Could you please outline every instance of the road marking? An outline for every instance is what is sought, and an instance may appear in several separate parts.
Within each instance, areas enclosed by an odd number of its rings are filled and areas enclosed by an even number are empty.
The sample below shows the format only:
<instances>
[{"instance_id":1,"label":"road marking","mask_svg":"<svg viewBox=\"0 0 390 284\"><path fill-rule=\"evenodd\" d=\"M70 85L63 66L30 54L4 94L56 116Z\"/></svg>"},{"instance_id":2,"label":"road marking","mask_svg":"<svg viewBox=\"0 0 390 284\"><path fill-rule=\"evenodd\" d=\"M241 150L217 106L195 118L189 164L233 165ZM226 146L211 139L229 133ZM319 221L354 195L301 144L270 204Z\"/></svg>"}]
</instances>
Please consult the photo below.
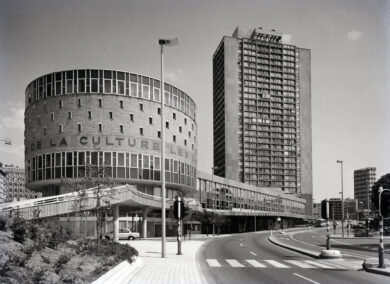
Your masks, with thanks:
<instances>
[{"instance_id":1,"label":"road marking","mask_svg":"<svg viewBox=\"0 0 390 284\"><path fill-rule=\"evenodd\" d=\"M206 260L208 263L210 267L221 267L220 263L215 259L206 259Z\"/></svg>"},{"instance_id":2,"label":"road marking","mask_svg":"<svg viewBox=\"0 0 390 284\"><path fill-rule=\"evenodd\" d=\"M319 284L320 284L320 283L308 278L301 275L297 273L293 273L294 275L306 280L312 283Z\"/></svg>"},{"instance_id":3,"label":"road marking","mask_svg":"<svg viewBox=\"0 0 390 284\"><path fill-rule=\"evenodd\" d=\"M226 259L226 263L227 262L233 267L245 267L245 266L241 264L241 263L234 259Z\"/></svg>"},{"instance_id":4,"label":"road marking","mask_svg":"<svg viewBox=\"0 0 390 284\"><path fill-rule=\"evenodd\" d=\"M242 245L244 244L240 243L240 247L244 246Z\"/></svg>"},{"instance_id":5,"label":"road marking","mask_svg":"<svg viewBox=\"0 0 390 284\"><path fill-rule=\"evenodd\" d=\"M274 266L274 267L281 268L290 268L289 266L285 265L274 260L263 260L270 264Z\"/></svg>"},{"instance_id":6,"label":"road marking","mask_svg":"<svg viewBox=\"0 0 390 284\"><path fill-rule=\"evenodd\" d=\"M252 255L256 256L256 253L255 253L251 251L250 252Z\"/></svg>"},{"instance_id":7,"label":"road marking","mask_svg":"<svg viewBox=\"0 0 390 284\"><path fill-rule=\"evenodd\" d=\"M294 260L284 260L289 263L297 266L303 268L319 268L314 266L313 266L302 261Z\"/></svg>"},{"instance_id":8,"label":"road marking","mask_svg":"<svg viewBox=\"0 0 390 284\"><path fill-rule=\"evenodd\" d=\"M305 260L306 263L312 264L319 267L329 269L335 269L335 267L331 266L318 262L311 261L309 260Z\"/></svg>"},{"instance_id":9,"label":"road marking","mask_svg":"<svg viewBox=\"0 0 390 284\"><path fill-rule=\"evenodd\" d=\"M266 266L261 263L258 262L258 261L251 259L246 259L247 262L253 266L259 268L266 268Z\"/></svg>"}]
</instances>

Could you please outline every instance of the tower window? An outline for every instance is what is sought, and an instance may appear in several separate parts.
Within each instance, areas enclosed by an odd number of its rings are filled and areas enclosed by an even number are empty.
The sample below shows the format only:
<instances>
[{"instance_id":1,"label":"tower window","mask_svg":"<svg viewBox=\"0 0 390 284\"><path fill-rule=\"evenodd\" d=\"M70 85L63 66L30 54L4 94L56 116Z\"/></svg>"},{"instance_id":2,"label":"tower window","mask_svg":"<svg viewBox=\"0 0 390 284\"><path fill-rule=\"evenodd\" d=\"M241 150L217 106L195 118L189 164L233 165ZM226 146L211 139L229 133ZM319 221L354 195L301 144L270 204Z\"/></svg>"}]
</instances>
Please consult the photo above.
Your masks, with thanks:
<instances>
[{"instance_id":1,"label":"tower window","mask_svg":"<svg viewBox=\"0 0 390 284\"><path fill-rule=\"evenodd\" d=\"M157 137L160 138L161 138L161 131L158 131L157 133Z\"/></svg>"},{"instance_id":2,"label":"tower window","mask_svg":"<svg viewBox=\"0 0 390 284\"><path fill-rule=\"evenodd\" d=\"M141 135L143 136L143 128L139 128L140 134Z\"/></svg>"},{"instance_id":3,"label":"tower window","mask_svg":"<svg viewBox=\"0 0 390 284\"><path fill-rule=\"evenodd\" d=\"M109 112L109 118L112 119L113 119L113 113L111 112Z\"/></svg>"},{"instance_id":4,"label":"tower window","mask_svg":"<svg viewBox=\"0 0 390 284\"><path fill-rule=\"evenodd\" d=\"M187 125L187 120L188 119L184 118L184 124Z\"/></svg>"},{"instance_id":5,"label":"tower window","mask_svg":"<svg viewBox=\"0 0 390 284\"><path fill-rule=\"evenodd\" d=\"M63 100L60 100L59 103L59 107L62 108L63 108Z\"/></svg>"},{"instance_id":6,"label":"tower window","mask_svg":"<svg viewBox=\"0 0 390 284\"><path fill-rule=\"evenodd\" d=\"M187 146L187 141L188 140L184 139L184 145Z\"/></svg>"},{"instance_id":7,"label":"tower window","mask_svg":"<svg viewBox=\"0 0 390 284\"><path fill-rule=\"evenodd\" d=\"M88 118L91 119L92 119L92 112L90 111L88 111Z\"/></svg>"},{"instance_id":8,"label":"tower window","mask_svg":"<svg viewBox=\"0 0 390 284\"><path fill-rule=\"evenodd\" d=\"M130 114L130 121L134 122L134 115L132 114Z\"/></svg>"},{"instance_id":9,"label":"tower window","mask_svg":"<svg viewBox=\"0 0 390 284\"><path fill-rule=\"evenodd\" d=\"M63 133L63 127L60 123L59 128L59 133Z\"/></svg>"},{"instance_id":10,"label":"tower window","mask_svg":"<svg viewBox=\"0 0 390 284\"><path fill-rule=\"evenodd\" d=\"M100 134L102 131L102 125L103 124L99 123L98 127Z\"/></svg>"},{"instance_id":11,"label":"tower window","mask_svg":"<svg viewBox=\"0 0 390 284\"><path fill-rule=\"evenodd\" d=\"M124 101L120 100L120 108L123 109L123 102Z\"/></svg>"},{"instance_id":12,"label":"tower window","mask_svg":"<svg viewBox=\"0 0 390 284\"><path fill-rule=\"evenodd\" d=\"M182 133L182 128L183 127L179 126L179 132Z\"/></svg>"},{"instance_id":13,"label":"tower window","mask_svg":"<svg viewBox=\"0 0 390 284\"><path fill-rule=\"evenodd\" d=\"M173 113L173 119L176 120L176 113Z\"/></svg>"},{"instance_id":14,"label":"tower window","mask_svg":"<svg viewBox=\"0 0 390 284\"><path fill-rule=\"evenodd\" d=\"M77 123L78 132L81 132L82 131L82 127L81 123Z\"/></svg>"},{"instance_id":15,"label":"tower window","mask_svg":"<svg viewBox=\"0 0 390 284\"><path fill-rule=\"evenodd\" d=\"M72 112L68 112L68 119L72 119Z\"/></svg>"},{"instance_id":16,"label":"tower window","mask_svg":"<svg viewBox=\"0 0 390 284\"><path fill-rule=\"evenodd\" d=\"M176 142L176 135L173 135L173 142L177 143Z\"/></svg>"},{"instance_id":17,"label":"tower window","mask_svg":"<svg viewBox=\"0 0 390 284\"><path fill-rule=\"evenodd\" d=\"M169 129L169 122L166 122L166 128Z\"/></svg>"},{"instance_id":18,"label":"tower window","mask_svg":"<svg viewBox=\"0 0 390 284\"><path fill-rule=\"evenodd\" d=\"M81 107L82 106L81 101L81 99L78 99L78 107Z\"/></svg>"},{"instance_id":19,"label":"tower window","mask_svg":"<svg viewBox=\"0 0 390 284\"><path fill-rule=\"evenodd\" d=\"M54 121L54 113L51 113L51 120Z\"/></svg>"},{"instance_id":20,"label":"tower window","mask_svg":"<svg viewBox=\"0 0 390 284\"><path fill-rule=\"evenodd\" d=\"M153 118L151 117L149 117L149 124L152 125L153 123Z\"/></svg>"},{"instance_id":21,"label":"tower window","mask_svg":"<svg viewBox=\"0 0 390 284\"><path fill-rule=\"evenodd\" d=\"M140 111L143 111L143 104L141 103L140 102L139 107Z\"/></svg>"},{"instance_id":22,"label":"tower window","mask_svg":"<svg viewBox=\"0 0 390 284\"><path fill-rule=\"evenodd\" d=\"M102 99L98 99L98 103L99 107L102 107Z\"/></svg>"},{"instance_id":23,"label":"tower window","mask_svg":"<svg viewBox=\"0 0 390 284\"><path fill-rule=\"evenodd\" d=\"M43 130L45 136L46 134L47 136L47 128L45 126Z\"/></svg>"},{"instance_id":24,"label":"tower window","mask_svg":"<svg viewBox=\"0 0 390 284\"><path fill-rule=\"evenodd\" d=\"M120 125L120 133L123 133L123 125Z\"/></svg>"},{"instance_id":25,"label":"tower window","mask_svg":"<svg viewBox=\"0 0 390 284\"><path fill-rule=\"evenodd\" d=\"M158 106L157 111L158 115L161 115L161 108L159 107Z\"/></svg>"}]
</instances>

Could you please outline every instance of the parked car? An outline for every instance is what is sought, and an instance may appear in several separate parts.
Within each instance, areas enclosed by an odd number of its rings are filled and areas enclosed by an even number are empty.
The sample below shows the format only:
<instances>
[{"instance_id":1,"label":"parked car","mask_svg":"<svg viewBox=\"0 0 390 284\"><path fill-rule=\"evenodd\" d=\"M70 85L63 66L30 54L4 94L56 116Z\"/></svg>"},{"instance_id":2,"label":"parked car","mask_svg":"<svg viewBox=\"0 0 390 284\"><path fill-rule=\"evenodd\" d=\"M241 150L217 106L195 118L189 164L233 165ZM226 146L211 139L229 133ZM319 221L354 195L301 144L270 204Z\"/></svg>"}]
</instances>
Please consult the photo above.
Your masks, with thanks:
<instances>
[{"instance_id":1,"label":"parked car","mask_svg":"<svg viewBox=\"0 0 390 284\"><path fill-rule=\"evenodd\" d=\"M129 240L135 240L136 238L140 238L140 234L137 232L131 232L131 230L127 228L121 228L120 230L119 228L118 236L119 240L124 240L122 239ZM112 240L113 238L113 232L109 232L111 233L106 233L102 235L102 238L109 240Z\"/></svg>"}]
</instances>

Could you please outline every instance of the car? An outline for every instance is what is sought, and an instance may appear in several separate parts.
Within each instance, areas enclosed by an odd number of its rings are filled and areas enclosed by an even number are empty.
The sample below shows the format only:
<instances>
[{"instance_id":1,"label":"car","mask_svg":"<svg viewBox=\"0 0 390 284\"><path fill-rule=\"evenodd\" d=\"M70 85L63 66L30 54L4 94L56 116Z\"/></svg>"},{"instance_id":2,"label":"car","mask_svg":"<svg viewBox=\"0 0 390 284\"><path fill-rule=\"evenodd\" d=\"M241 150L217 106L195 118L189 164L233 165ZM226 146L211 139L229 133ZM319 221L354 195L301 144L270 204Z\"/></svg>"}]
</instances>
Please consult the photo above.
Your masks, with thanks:
<instances>
[{"instance_id":1,"label":"car","mask_svg":"<svg viewBox=\"0 0 390 284\"><path fill-rule=\"evenodd\" d=\"M118 234L118 239L121 240L135 240L136 238L140 238L140 234L137 232L131 232L131 230L127 228L120 228ZM111 240L115 237L113 237L113 232L109 232L111 233L106 233L102 235L102 238L109 240Z\"/></svg>"}]
</instances>

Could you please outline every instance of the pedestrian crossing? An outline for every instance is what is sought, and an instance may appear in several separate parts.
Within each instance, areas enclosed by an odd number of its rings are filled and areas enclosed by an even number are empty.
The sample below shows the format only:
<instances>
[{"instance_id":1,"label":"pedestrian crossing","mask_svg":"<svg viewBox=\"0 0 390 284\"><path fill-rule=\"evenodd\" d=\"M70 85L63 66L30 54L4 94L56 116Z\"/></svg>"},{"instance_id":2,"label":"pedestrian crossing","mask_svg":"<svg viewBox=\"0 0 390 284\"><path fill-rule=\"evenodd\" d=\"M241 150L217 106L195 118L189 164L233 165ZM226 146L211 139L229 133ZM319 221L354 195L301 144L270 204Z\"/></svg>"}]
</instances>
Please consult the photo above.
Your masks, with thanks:
<instances>
[{"instance_id":1,"label":"pedestrian crossing","mask_svg":"<svg viewBox=\"0 0 390 284\"><path fill-rule=\"evenodd\" d=\"M210 267L217 267L250 268L273 268L286 269L291 268L314 269L341 269L345 270L347 268L344 266L338 265L334 263L328 263L324 261L318 260L274 260L266 259L262 260L258 259L226 259L222 260L214 259L206 259L206 261Z\"/></svg>"}]
</instances>

